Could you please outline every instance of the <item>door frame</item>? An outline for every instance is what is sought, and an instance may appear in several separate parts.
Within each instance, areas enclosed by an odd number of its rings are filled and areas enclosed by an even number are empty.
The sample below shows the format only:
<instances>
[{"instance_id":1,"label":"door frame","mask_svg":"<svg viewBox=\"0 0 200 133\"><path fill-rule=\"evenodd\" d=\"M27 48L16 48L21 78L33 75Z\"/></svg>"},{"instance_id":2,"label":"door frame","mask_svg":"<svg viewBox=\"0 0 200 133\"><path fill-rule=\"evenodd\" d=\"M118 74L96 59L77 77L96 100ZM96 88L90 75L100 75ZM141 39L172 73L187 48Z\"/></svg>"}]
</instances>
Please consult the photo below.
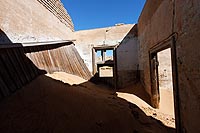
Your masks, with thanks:
<instances>
[{"instance_id":1,"label":"door frame","mask_svg":"<svg viewBox=\"0 0 200 133\"><path fill-rule=\"evenodd\" d=\"M181 131L181 126L180 109L180 105L179 98L180 100L179 94L178 77L177 57L176 50L176 40L175 36L171 36L168 40L166 40L163 42L158 44L151 48L150 47L149 54L149 60L150 68L151 90L153 89L152 86L152 69L151 60L155 55L157 58L157 53L163 50L170 48L171 50L171 57L172 67L173 85L173 94L174 100L175 118L176 130L177 132ZM157 82L157 91L159 92L159 82ZM157 101L155 105L158 107L159 103L159 101ZM157 94L159 95L159 93ZM158 98L157 100L159 100ZM158 79L158 76L157 77Z\"/></svg>"}]
</instances>

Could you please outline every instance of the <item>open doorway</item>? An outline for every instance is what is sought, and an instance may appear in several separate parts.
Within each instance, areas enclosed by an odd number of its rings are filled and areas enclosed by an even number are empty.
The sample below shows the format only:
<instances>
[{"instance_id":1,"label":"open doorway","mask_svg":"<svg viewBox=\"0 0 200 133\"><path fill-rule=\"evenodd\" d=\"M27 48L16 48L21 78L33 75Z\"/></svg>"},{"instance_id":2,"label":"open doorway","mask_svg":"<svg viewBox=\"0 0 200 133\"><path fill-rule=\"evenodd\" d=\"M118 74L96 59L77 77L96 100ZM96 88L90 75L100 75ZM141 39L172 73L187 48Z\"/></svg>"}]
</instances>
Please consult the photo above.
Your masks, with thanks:
<instances>
[{"instance_id":1,"label":"open doorway","mask_svg":"<svg viewBox=\"0 0 200 133\"><path fill-rule=\"evenodd\" d=\"M175 119L175 112L174 91L175 90L173 82L173 68L172 61L174 57L172 57L171 47L170 43L155 48L150 51L150 55L151 81L152 102L154 107L158 108L159 112L171 116Z\"/></svg>"},{"instance_id":2,"label":"open doorway","mask_svg":"<svg viewBox=\"0 0 200 133\"><path fill-rule=\"evenodd\" d=\"M117 46L101 46L99 47L93 47L92 51L92 60L93 68L94 82L102 83L114 88L116 88L116 78L117 80L116 71L116 61L115 56L116 52L115 47Z\"/></svg>"},{"instance_id":3,"label":"open doorway","mask_svg":"<svg viewBox=\"0 0 200 133\"><path fill-rule=\"evenodd\" d=\"M159 107L161 111L162 112L166 114L173 115L171 116L175 117L174 110L174 105L173 88L172 70L172 69L171 48L167 48L167 49L161 51L157 53L158 61L159 62L158 69L158 80L159 86L160 102Z\"/></svg>"},{"instance_id":4,"label":"open doorway","mask_svg":"<svg viewBox=\"0 0 200 133\"><path fill-rule=\"evenodd\" d=\"M93 75L98 74L98 77L114 77L114 57L113 59L114 55L114 47L94 47L93 50Z\"/></svg>"}]
</instances>

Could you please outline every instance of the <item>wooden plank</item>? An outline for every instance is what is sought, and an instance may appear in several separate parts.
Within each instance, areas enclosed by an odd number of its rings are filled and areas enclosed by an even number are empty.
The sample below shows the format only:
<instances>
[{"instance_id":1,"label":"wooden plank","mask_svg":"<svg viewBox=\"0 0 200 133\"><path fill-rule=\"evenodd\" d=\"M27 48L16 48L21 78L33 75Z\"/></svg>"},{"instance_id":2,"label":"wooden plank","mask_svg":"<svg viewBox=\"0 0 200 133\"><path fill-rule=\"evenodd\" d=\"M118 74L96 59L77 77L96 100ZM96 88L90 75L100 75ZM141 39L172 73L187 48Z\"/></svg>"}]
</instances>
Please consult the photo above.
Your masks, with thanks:
<instances>
[{"instance_id":1,"label":"wooden plank","mask_svg":"<svg viewBox=\"0 0 200 133\"><path fill-rule=\"evenodd\" d=\"M20 63L17 59L15 55L15 49L8 49L7 52L7 54L13 67L14 68L16 77L15 81L15 83L16 81L19 86L20 89L23 85L23 79L20 77L24 76L22 74L21 68L19 67L19 63Z\"/></svg>"},{"instance_id":2,"label":"wooden plank","mask_svg":"<svg viewBox=\"0 0 200 133\"><path fill-rule=\"evenodd\" d=\"M70 53L70 52L69 48L66 48L66 55L68 59L69 67L70 65L71 70L70 74L75 74L75 70L77 69L73 66L74 62L73 64L73 59Z\"/></svg>"},{"instance_id":3,"label":"wooden plank","mask_svg":"<svg viewBox=\"0 0 200 133\"><path fill-rule=\"evenodd\" d=\"M36 77L36 73L35 72L34 67L36 67L34 63L33 64L32 60L30 60L26 55L25 58L26 63L29 73L31 80L32 80Z\"/></svg>"},{"instance_id":4,"label":"wooden plank","mask_svg":"<svg viewBox=\"0 0 200 133\"><path fill-rule=\"evenodd\" d=\"M0 65L1 69L0 74L2 78L3 80L4 78L5 83L7 86L10 92L12 92L16 90L16 85L11 75L9 74L12 73L12 69L11 72L7 64L5 57L4 58L5 54L4 56L2 55L6 53L4 52L2 53L1 51L0 58Z\"/></svg>"},{"instance_id":5,"label":"wooden plank","mask_svg":"<svg viewBox=\"0 0 200 133\"><path fill-rule=\"evenodd\" d=\"M16 85L17 85L16 88L17 89L21 88L23 86L18 74L17 73L18 71L15 64L18 62L14 59L15 57L14 58L13 54L11 50L13 49L6 49L5 52L6 50L6 55L7 59L6 62L8 62L8 66L7 66L10 72L10 74L12 77Z\"/></svg>"},{"instance_id":6,"label":"wooden plank","mask_svg":"<svg viewBox=\"0 0 200 133\"><path fill-rule=\"evenodd\" d=\"M84 77L82 78L86 79L90 79L91 77L91 75L87 67L80 56L77 50L73 47L72 46L72 50L73 50L75 54L79 64L81 67Z\"/></svg>"},{"instance_id":7,"label":"wooden plank","mask_svg":"<svg viewBox=\"0 0 200 133\"><path fill-rule=\"evenodd\" d=\"M5 82L2 78L0 74L0 90L2 97L5 97L10 95L10 92L6 84L5 83Z\"/></svg>"},{"instance_id":8,"label":"wooden plank","mask_svg":"<svg viewBox=\"0 0 200 133\"><path fill-rule=\"evenodd\" d=\"M70 73L70 74L73 73L72 66L70 64L70 60L68 56L68 52L66 47L63 47L64 53L63 53L65 60L65 66L66 64L65 72Z\"/></svg>"},{"instance_id":9,"label":"wooden plank","mask_svg":"<svg viewBox=\"0 0 200 133\"><path fill-rule=\"evenodd\" d=\"M31 80L29 73L29 71L27 67L27 64L25 60L26 57L23 55L25 54L23 48L20 48L15 51L18 51L18 55L20 62L21 67L22 67L23 72L25 76L24 80L25 79L26 79L26 83L30 82Z\"/></svg>"},{"instance_id":10,"label":"wooden plank","mask_svg":"<svg viewBox=\"0 0 200 133\"><path fill-rule=\"evenodd\" d=\"M27 83L27 81L25 77L26 76L24 72L22 65L21 67L22 63L19 57L20 55L18 49L19 48L15 48L15 50L13 50L13 54L15 55L12 55L16 58L17 62L15 65L19 68L18 69L19 73L18 74L21 79L23 85Z\"/></svg>"},{"instance_id":11,"label":"wooden plank","mask_svg":"<svg viewBox=\"0 0 200 133\"><path fill-rule=\"evenodd\" d=\"M40 76L40 71L38 67L37 54L37 52L31 52L33 53L29 53L25 54L30 56L26 57L28 58L30 63L31 63L30 67L32 74L32 78L34 78L38 76L39 74ZM28 51L33 51L37 50L37 47L32 47L28 48L31 49Z\"/></svg>"}]
</instances>

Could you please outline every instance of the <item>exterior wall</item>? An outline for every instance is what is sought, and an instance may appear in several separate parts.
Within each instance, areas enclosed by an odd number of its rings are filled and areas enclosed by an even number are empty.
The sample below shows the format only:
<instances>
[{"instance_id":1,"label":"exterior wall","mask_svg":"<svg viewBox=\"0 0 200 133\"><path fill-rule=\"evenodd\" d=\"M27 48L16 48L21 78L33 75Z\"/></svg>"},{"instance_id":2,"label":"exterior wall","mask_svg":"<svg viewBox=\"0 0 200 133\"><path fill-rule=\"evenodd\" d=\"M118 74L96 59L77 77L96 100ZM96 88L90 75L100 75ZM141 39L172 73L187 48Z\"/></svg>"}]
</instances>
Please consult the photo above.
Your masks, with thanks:
<instances>
[{"instance_id":1,"label":"exterior wall","mask_svg":"<svg viewBox=\"0 0 200 133\"><path fill-rule=\"evenodd\" d=\"M69 20L65 20L65 23L61 18L57 17L60 15L55 15L57 11L50 11L51 8L45 8L48 6L52 7L49 5L52 4L52 0L46 3L44 3L46 0L41 3L39 3L40 0L11 0L7 1L1 1L0 8L0 27L1 31L5 31L4 32L13 43L35 42L47 41L60 40L64 40L69 39L72 32L73 28L72 26L65 26L68 25L73 25L70 19ZM2 37L3 32L0 32L0 39L1 43L10 43ZM57 9L62 8L64 7L61 6L58 8L56 3L55 8ZM62 9L62 11L64 18L67 14L68 15L66 11L64 14ZM55 2L60 4L60 1ZM62 13L57 13L57 14L61 14Z\"/></svg>"},{"instance_id":2,"label":"exterior wall","mask_svg":"<svg viewBox=\"0 0 200 133\"><path fill-rule=\"evenodd\" d=\"M177 86L179 87L175 91L175 96L179 100L175 99L175 104L177 105L175 109L176 113L176 120L179 132L200 132L199 124L200 104L200 88L199 90L200 82L200 72L199 68L200 60L199 61L200 56L199 51L200 47L199 43L200 27L199 23L200 19L200 1L196 0L177 0L171 1L165 0L155 3L151 0L147 0L146 4L140 17L138 26L139 32L139 38L140 42L139 51L139 61L141 73L141 81L143 82L147 92L151 95L150 73L149 58L149 50L161 41L167 38L174 32L178 33L178 37L174 44L176 55L177 53L176 60L177 62L172 65L177 65L178 73ZM174 12L174 17L173 14L173 8L175 4ZM173 18L175 19L173 22Z\"/></svg>"},{"instance_id":3,"label":"exterior wall","mask_svg":"<svg viewBox=\"0 0 200 133\"><path fill-rule=\"evenodd\" d=\"M137 82L138 75L139 73L138 68L139 64L138 59L138 47L137 30L137 25L135 25L123 40L120 44L116 51L117 53L117 68L118 82L117 84L118 88L123 88L133 83Z\"/></svg>"},{"instance_id":4,"label":"exterior wall","mask_svg":"<svg viewBox=\"0 0 200 133\"><path fill-rule=\"evenodd\" d=\"M61 1L61 0L38 0L41 4L45 7L53 14L63 23L73 31L74 31L74 26L71 18L64 7Z\"/></svg>"},{"instance_id":5,"label":"exterior wall","mask_svg":"<svg viewBox=\"0 0 200 133\"><path fill-rule=\"evenodd\" d=\"M105 41L106 46L113 46L119 44L131 29L134 26L130 24L126 25L123 25L110 27L97 29L87 30L80 31L74 32L73 38L76 40L75 45L82 58L83 58L85 63L91 72L92 72L92 48L95 47L99 46L103 46L103 45Z\"/></svg>"}]
</instances>

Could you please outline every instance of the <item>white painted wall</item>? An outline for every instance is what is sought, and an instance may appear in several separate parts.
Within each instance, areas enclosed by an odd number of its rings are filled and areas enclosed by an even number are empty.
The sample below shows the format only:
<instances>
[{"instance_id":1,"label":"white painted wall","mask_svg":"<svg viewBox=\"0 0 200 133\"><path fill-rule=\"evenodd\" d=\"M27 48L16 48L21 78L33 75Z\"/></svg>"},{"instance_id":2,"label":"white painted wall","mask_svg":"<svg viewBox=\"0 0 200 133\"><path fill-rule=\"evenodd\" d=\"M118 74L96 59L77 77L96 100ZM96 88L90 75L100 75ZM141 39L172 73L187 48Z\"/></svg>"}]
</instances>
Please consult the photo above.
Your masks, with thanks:
<instances>
[{"instance_id":1,"label":"white painted wall","mask_svg":"<svg viewBox=\"0 0 200 133\"><path fill-rule=\"evenodd\" d=\"M114 46L120 43L128 33L131 29L133 26L133 24L125 24L127 25L116 26L103 28L86 30L74 32L73 35L73 39L75 39L75 46L85 63L90 71L91 73L92 71L92 48L95 47L103 46L105 40L106 47L107 46Z\"/></svg>"},{"instance_id":2,"label":"white painted wall","mask_svg":"<svg viewBox=\"0 0 200 133\"><path fill-rule=\"evenodd\" d=\"M129 70L137 70L138 68L138 47L137 38L135 37L130 37L132 38L125 39L120 45L117 49L117 63L118 71Z\"/></svg>"}]
</instances>

